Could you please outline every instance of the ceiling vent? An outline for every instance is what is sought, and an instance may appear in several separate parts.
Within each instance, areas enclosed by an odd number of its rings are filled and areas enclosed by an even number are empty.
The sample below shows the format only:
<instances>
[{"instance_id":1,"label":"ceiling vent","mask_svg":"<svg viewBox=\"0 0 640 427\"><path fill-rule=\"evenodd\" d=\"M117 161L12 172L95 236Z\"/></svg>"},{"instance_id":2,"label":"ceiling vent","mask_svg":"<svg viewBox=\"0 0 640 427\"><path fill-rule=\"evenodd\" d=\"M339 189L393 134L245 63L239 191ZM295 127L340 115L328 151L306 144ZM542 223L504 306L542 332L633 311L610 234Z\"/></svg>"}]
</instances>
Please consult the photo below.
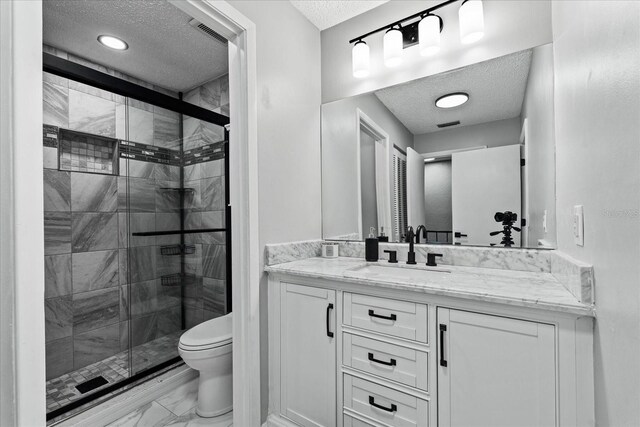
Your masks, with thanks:
<instances>
[{"instance_id":1,"label":"ceiling vent","mask_svg":"<svg viewBox=\"0 0 640 427\"><path fill-rule=\"evenodd\" d=\"M444 128L452 126L459 125L460 123L460 121L453 121L455 122L451 122L439 124L437 124L438 129L439 128Z\"/></svg>"},{"instance_id":2,"label":"ceiling vent","mask_svg":"<svg viewBox=\"0 0 640 427\"><path fill-rule=\"evenodd\" d=\"M210 37L226 45L228 41L226 38L219 34L209 27L199 21L193 18L189 23L191 26Z\"/></svg>"}]
</instances>

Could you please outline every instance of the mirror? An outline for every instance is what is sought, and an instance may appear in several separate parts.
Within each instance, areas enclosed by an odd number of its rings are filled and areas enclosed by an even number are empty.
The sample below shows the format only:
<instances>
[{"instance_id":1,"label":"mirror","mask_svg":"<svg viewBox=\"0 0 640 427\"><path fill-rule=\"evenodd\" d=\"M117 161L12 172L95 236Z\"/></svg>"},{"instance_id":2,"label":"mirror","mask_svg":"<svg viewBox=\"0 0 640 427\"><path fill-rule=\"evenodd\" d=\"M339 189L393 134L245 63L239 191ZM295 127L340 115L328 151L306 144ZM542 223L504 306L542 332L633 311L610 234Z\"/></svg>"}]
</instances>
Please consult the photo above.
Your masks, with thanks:
<instances>
[{"instance_id":1,"label":"mirror","mask_svg":"<svg viewBox=\"0 0 640 427\"><path fill-rule=\"evenodd\" d=\"M513 247L553 248L556 244L555 219L555 151L553 105L553 52L551 43L439 74L322 105L322 166L323 238L329 240L364 240L373 228L375 236L384 235L381 240L404 241L409 225L418 233L420 243Z\"/></svg>"}]
</instances>

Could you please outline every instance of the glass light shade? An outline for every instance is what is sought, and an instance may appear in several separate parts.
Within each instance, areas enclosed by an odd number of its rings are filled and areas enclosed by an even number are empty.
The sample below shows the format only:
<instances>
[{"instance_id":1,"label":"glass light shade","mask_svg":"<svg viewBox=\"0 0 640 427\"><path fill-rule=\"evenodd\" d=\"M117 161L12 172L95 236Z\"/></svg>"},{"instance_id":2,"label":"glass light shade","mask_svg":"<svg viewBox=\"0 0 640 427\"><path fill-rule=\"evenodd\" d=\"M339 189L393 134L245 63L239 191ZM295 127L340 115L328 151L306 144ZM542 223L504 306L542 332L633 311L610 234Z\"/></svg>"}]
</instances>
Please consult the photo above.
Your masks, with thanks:
<instances>
[{"instance_id":1,"label":"glass light shade","mask_svg":"<svg viewBox=\"0 0 640 427\"><path fill-rule=\"evenodd\" d=\"M434 15L428 15L419 22L418 27L419 49L421 55L424 56L432 55L438 52L440 48L440 19Z\"/></svg>"},{"instance_id":2,"label":"glass light shade","mask_svg":"<svg viewBox=\"0 0 640 427\"><path fill-rule=\"evenodd\" d=\"M103 35L98 36L98 41L103 45L112 49L117 50L128 50L128 44L123 40L113 36Z\"/></svg>"},{"instance_id":3,"label":"glass light shade","mask_svg":"<svg viewBox=\"0 0 640 427\"><path fill-rule=\"evenodd\" d=\"M402 62L403 44L403 38L401 30L395 29L388 30L384 36L383 42L384 58L384 63L387 67L392 68L398 66Z\"/></svg>"},{"instance_id":4,"label":"glass light shade","mask_svg":"<svg viewBox=\"0 0 640 427\"><path fill-rule=\"evenodd\" d=\"M439 108L444 108L444 109L457 107L467 102L469 98L469 95L465 93L460 92L458 93L453 93L445 95L441 97L436 100L435 105Z\"/></svg>"},{"instance_id":5,"label":"glass light shade","mask_svg":"<svg viewBox=\"0 0 640 427\"><path fill-rule=\"evenodd\" d=\"M352 51L352 58L353 76L356 78L363 78L368 76L370 72L370 50L368 45L364 41L359 41L353 46Z\"/></svg>"},{"instance_id":6,"label":"glass light shade","mask_svg":"<svg viewBox=\"0 0 640 427\"><path fill-rule=\"evenodd\" d=\"M459 17L460 39L463 44L467 44L475 42L481 39L484 35L484 27L483 6L481 0L467 0L459 7Z\"/></svg>"}]
</instances>

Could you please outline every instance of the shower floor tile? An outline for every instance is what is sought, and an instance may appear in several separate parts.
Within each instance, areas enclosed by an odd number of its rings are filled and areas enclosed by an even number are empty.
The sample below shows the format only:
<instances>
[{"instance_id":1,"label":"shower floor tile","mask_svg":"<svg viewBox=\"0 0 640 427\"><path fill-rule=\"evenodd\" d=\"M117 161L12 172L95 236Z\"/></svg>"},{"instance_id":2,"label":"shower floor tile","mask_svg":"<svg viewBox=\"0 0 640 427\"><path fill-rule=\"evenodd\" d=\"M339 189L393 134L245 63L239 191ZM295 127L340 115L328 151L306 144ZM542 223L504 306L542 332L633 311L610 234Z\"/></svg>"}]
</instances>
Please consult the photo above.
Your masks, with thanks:
<instances>
[{"instance_id":1,"label":"shower floor tile","mask_svg":"<svg viewBox=\"0 0 640 427\"><path fill-rule=\"evenodd\" d=\"M48 381L46 385L46 401L47 413L56 410L76 400L129 377L131 368L135 374L170 359L178 356L177 346L182 330L136 347L131 352L131 361L129 357L129 351L124 351L98 362ZM82 395L76 388L77 385L101 375L108 381L108 383Z\"/></svg>"}]
</instances>

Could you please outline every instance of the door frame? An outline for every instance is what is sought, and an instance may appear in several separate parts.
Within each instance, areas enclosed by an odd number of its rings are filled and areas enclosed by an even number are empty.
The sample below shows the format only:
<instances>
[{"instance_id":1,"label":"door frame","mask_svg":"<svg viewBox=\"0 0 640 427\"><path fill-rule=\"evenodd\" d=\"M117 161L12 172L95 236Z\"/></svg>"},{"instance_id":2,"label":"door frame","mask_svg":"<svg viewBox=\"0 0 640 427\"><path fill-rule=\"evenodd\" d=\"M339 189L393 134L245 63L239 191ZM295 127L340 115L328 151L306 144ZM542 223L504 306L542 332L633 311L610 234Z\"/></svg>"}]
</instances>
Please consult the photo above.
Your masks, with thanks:
<instances>
[{"instance_id":1,"label":"door frame","mask_svg":"<svg viewBox=\"0 0 640 427\"><path fill-rule=\"evenodd\" d=\"M45 401L45 361L44 304L33 304L33 296L44 297L44 239L43 218L42 145L42 88L32 82L42 80L42 2L0 1L0 91L0 135L1 141L0 172L0 272L2 279L2 314L0 321L3 381L0 387L1 425L44 425L46 416ZM230 202L233 207L232 213L233 259L244 261L233 264L232 273L236 285L232 289L233 339L234 425L260 425L260 352L255 350L255 343L260 343L259 300L260 253L259 248L256 65L256 25L227 2L207 0L169 1L178 8L209 26L229 40L230 101L233 126L230 142Z\"/></svg>"},{"instance_id":2,"label":"door frame","mask_svg":"<svg viewBox=\"0 0 640 427\"><path fill-rule=\"evenodd\" d=\"M391 194L392 182L391 178L392 158L392 145L390 142L389 134L364 112L360 109L356 107L356 155L357 163L356 167L357 179L358 228L360 236L360 240L364 239L364 232L362 222L362 203L361 170L361 138L360 133L362 128L373 136L376 143L384 144L386 156L385 186L388 196L386 209L390 219L393 221L393 214L391 206ZM378 205L378 195L379 190L376 182L376 202ZM389 226L389 230L393 234L393 226ZM389 237L393 242L393 235ZM380 217L377 221L380 222Z\"/></svg>"}]
</instances>

